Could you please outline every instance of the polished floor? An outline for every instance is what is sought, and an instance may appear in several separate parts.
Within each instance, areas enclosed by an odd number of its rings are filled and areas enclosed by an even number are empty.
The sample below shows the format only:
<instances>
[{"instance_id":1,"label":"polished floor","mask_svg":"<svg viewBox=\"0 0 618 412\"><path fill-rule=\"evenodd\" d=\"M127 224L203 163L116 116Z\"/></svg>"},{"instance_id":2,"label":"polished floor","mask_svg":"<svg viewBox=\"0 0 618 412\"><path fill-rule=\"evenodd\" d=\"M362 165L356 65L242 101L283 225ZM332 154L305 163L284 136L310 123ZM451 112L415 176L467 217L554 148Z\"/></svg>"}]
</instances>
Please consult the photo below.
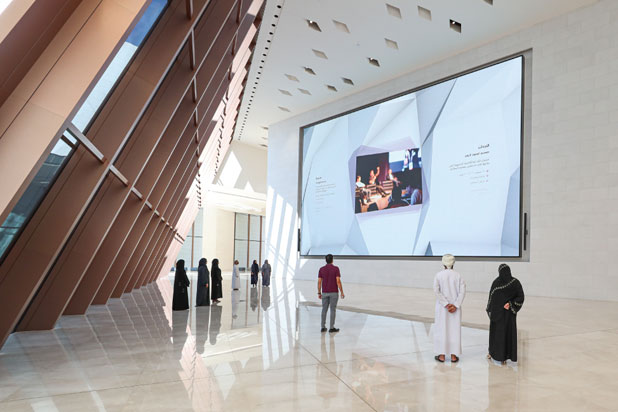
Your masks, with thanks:
<instances>
[{"instance_id":1,"label":"polished floor","mask_svg":"<svg viewBox=\"0 0 618 412\"><path fill-rule=\"evenodd\" d=\"M618 303L528 297L518 319L520 362L503 366L485 359L487 336L484 294L469 293L463 306L463 356L458 364L434 362L432 350L432 323L434 300L431 290L345 284L346 300L341 300L336 322L342 332L332 335L319 333L319 310L315 282L274 279L271 288L250 288L244 276L240 292L230 292L229 276L224 279L224 298L219 306L194 308L184 312L171 312L171 282L166 278L104 306L91 308L86 316L63 317L54 331L14 333L0 352L0 411L342 411L618 411Z\"/></svg>"}]
</instances>

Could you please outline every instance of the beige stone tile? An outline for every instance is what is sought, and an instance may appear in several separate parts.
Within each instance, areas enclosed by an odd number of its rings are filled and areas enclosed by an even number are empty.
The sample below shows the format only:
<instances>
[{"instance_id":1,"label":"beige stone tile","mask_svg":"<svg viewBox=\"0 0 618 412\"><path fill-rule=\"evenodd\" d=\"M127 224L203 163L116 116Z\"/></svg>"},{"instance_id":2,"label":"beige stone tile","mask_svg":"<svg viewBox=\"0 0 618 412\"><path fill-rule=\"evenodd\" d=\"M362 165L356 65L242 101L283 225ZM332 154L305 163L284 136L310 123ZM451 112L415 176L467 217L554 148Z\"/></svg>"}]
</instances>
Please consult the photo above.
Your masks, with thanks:
<instances>
[{"instance_id":1,"label":"beige stone tile","mask_svg":"<svg viewBox=\"0 0 618 412\"><path fill-rule=\"evenodd\" d=\"M0 411L42 410L79 411L94 409L121 411L332 410L496 411L513 410L540 411L596 411L615 410L618 394L614 387L616 373L612 360L618 349L618 329L608 327L607 318L588 323L577 311L587 307L585 301L555 300L534 302L526 309L540 313L530 313L527 327L519 328L519 362L503 366L486 358L488 331L484 328L462 328L463 352L459 363L438 363L433 359L431 313L434 307L431 291L398 289L394 299L391 288L371 287L371 294L356 284L365 301L346 302L353 311L339 310L336 324L342 329L338 334L319 333L320 308L303 304L303 289L314 290L308 282L288 282L284 289L274 282L268 305L253 305L243 292L233 300L226 294L219 308L194 308L184 313L170 311L170 280L162 279L158 283L111 301L106 307L92 307L86 316L63 317L54 331L14 333L0 353ZM415 312L401 303L407 293L432 307ZM544 329L545 310L558 306L567 313ZM467 325L481 324L482 316L463 315ZM612 310L611 303L588 302L590 308ZM224 276L224 290L229 291L229 277Z\"/></svg>"}]
</instances>

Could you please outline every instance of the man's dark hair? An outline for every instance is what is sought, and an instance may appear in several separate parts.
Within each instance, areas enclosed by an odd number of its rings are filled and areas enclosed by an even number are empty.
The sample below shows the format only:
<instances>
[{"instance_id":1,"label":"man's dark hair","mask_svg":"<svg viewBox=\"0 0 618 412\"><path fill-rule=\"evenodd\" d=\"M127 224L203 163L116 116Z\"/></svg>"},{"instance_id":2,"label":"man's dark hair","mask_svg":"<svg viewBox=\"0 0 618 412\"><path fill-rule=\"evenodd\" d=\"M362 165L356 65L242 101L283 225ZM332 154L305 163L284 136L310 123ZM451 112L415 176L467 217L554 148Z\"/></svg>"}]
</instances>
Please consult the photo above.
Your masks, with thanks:
<instances>
[{"instance_id":1,"label":"man's dark hair","mask_svg":"<svg viewBox=\"0 0 618 412\"><path fill-rule=\"evenodd\" d=\"M331 264L333 261L333 255L331 254L327 254L329 255L326 255L325 259L327 264Z\"/></svg>"}]
</instances>

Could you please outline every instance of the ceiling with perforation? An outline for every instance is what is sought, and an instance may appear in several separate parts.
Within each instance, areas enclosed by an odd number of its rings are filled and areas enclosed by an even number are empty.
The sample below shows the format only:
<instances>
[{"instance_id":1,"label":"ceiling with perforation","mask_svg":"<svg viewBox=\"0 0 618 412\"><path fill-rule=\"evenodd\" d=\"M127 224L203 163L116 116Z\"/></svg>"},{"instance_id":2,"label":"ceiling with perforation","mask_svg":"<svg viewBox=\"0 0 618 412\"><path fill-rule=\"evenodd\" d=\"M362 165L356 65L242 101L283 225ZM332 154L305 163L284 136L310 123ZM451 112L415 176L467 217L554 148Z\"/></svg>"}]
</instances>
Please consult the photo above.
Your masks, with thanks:
<instances>
[{"instance_id":1,"label":"ceiling with perforation","mask_svg":"<svg viewBox=\"0 0 618 412\"><path fill-rule=\"evenodd\" d=\"M267 148L268 140L268 126L283 120L425 66L461 52L487 43L540 22L596 2L596 0L324 0L268 0L255 50L234 136L237 141Z\"/></svg>"}]
</instances>

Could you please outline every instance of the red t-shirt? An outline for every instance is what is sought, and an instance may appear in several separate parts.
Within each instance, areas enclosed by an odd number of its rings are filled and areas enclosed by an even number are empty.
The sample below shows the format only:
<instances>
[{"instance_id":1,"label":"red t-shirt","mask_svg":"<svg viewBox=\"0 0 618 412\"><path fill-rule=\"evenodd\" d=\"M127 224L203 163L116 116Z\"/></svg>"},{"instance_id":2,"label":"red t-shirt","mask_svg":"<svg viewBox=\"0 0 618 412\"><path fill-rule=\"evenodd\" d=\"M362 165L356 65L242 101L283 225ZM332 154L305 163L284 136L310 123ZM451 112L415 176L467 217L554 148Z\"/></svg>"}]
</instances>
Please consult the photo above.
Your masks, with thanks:
<instances>
[{"instance_id":1,"label":"red t-shirt","mask_svg":"<svg viewBox=\"0 0 618 412\"><path fill-rule=\"evenodd\" d=\"M328 264L320 268L318 277L322 279L322 293L337 293L338 291L337 282L336 278L341 276L340 271L338 267L332 264Z\"/></svg>"}]
</instances>

